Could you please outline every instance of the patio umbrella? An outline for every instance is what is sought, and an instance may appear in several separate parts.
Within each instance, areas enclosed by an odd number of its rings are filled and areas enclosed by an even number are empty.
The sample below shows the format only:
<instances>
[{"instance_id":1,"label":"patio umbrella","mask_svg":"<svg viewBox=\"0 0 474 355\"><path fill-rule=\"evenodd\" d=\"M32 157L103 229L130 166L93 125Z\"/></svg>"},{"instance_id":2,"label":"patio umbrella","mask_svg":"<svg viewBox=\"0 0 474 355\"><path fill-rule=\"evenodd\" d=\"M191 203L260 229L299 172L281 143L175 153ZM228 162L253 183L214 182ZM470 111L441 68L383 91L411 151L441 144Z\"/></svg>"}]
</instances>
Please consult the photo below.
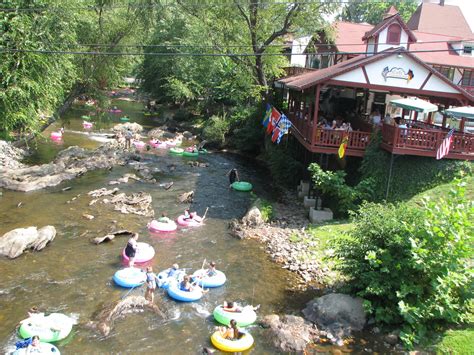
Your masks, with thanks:
<instances>
[{"instance_id":1,"label":"patio umbrella","mask_svg":"<svg viewBox=\"0 0 474 355\"><path fill-rule=\"evenodd\" d=\"M438 106L435 105L427 101L415 98L405 98L401 99L395 99L390 101L390 104L394 105L394 106L414 111L424 113L434 112L438 111Z\"/></svg>"},{"instance_id":2,"label":"patio umbrella","mask_svg":"<svg viewBox=\"0 0 474 355\"><path fill-rule=\"evenodd\" d=\"M463 107L459 107L448 109L445 110L445 113L456 118L460 118L460 119L464 118L472 120L474 120L474 107L469 106L465 106Z\"/></svg>"}]
</instances>

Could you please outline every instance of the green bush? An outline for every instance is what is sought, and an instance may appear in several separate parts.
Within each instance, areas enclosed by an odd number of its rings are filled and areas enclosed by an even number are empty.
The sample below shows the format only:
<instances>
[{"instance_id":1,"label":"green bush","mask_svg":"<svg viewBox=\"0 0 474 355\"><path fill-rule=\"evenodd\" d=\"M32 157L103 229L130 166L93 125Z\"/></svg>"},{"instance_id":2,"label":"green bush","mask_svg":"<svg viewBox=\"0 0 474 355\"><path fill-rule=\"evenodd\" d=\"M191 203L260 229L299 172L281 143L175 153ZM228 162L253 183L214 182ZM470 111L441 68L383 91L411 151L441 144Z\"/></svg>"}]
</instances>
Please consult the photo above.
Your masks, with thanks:
<instances>
[{"instance_id":1,"label":"green bush","mask_svg":"<svg viewBox=\"0 0 474 355\"><path fill-rule=\"evenodd\" d=\"M225 141L226 134L228 133L230 124L226 118L225 114L222 116L213 115L208 121L207 119L203 132L203 137L208 143L208 145L220 147L224 145Z\"/></svg>"},{"instance_id":2,"label":"green bush","mask_svg":"<svg viewBox=\"0 0 474 355\"><path fill-rule=\"evenodd\" d=\"M266 149L264 157L270 170L274 182L282 186L293 187L297 185L301 179L304 166L303 164L294 158L295 154L292 150L291 146L287 148L281 145L274 144L267 138L266 145Z\"/></svg>"},{"instance_id":3,"label":"green bush","mask_svg":"<svg viewBox=\"0 0 474 355\"><path fill-rule=\"evenodd\" d=\"M401 339L408 347L416 344L428 331L447 324L466 322L472 307L472 284L474 280L471 265L473 236L474 202L466 199L464 195L464 187L460 184L457 189L452 191L448 199L442 199L435 201L425 200L420 209L404 203L399 205L365 203L355 215L355 226L348 236L341 236L337 239L335 256L338 260L337 267L348 279L348 285L355 294L365 299L365 305L368 312L372 314L378 322L402 327Z\"/></svg>"},{"instance_id":4,"label":"green bush","mask_svg":"<svg viewBox=\"0 0 474 355\"><path fill-rule=\"evenodd\" d=\"M308 169L311 173L314 184L323 194L324 201L330 201L330 208L339 215L346 215L350 211L356 210L361 202L369 198L372 193L372 187L369 179L368 179L354 187L352 187L346 184L346 172L341 170L333 172L331 171L324 171L316 162L309 165Z\"/></svg>"},{"instance_id":5,"label":"green bush","mask_svg":"<svg viewBox=\"0 0 474 355\"><path fill-rule=\"evenodd\" d=\"M260 206L259 208L262 215L262 217L265 222L269 222L273 217L273 207L271 203L265 200L261 200Z\"/></svg>"},{"instance_id":6,"label":"green bush","mask_svg":"<svg viewBox=\"0 0 474 355\"><path fill-rule=\"evenodd\" d=\"M242 106L237 106L230 116L231 126L231 134L229 138L229 145L234 148L247 153L258 153L263 144L264 135L262 131L262 126L261 122L264 114L262 109L258 108Z\"/></svg>"}]
</instances>

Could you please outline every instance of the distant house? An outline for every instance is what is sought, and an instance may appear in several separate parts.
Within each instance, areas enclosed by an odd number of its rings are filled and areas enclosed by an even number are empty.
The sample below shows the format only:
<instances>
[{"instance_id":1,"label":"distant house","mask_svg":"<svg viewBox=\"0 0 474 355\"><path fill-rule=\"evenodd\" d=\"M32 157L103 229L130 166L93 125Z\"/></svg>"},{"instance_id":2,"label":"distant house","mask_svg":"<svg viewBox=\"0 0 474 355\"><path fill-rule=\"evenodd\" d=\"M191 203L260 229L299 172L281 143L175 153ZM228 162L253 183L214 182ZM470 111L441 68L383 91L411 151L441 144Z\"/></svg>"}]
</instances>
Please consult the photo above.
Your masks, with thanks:
<instances>
[{"instance_id":1,"label":"distant house","mask_svg":"<svg viewBox=\"0 0 474 355\"><path fill-rule=\"evenodd\" d=\"M296 70L289 68L287 76L276 81L275 85L288 105L287 115L293 121L293 134L306 149L314 153L324 153L335 154L343 138L347 133L340 130L330 131L324 128L323 119L340 126L342 122L352 123L346 155L363 156L373 128L382 130L383 139L382 147L393 153L436 157L437 149L449 129L447 119L439 113L404 109L390 104L395 99L408 96L421 98L443 108L474 104L474 57L473 53L474 37L461 12L450 6L445 8L442 4L422 4L406 24L394 7L390 8L381 22L376 25L334 22L335 39L329 42L321 33L316 40L303 40L300 44L308 42L297 63L306 67ZM468 133L463 119L455 133L449 158L474 160L474 135ZM374 128L371 113L376 111L382 118L386 115L408 120L408 127L399 128L397 124L381 124ZM443 17L442 21L428 21L427 16L431 18ZM449 34L446 29L452 26L457 29Z\"/></svg>"}]
</instances>

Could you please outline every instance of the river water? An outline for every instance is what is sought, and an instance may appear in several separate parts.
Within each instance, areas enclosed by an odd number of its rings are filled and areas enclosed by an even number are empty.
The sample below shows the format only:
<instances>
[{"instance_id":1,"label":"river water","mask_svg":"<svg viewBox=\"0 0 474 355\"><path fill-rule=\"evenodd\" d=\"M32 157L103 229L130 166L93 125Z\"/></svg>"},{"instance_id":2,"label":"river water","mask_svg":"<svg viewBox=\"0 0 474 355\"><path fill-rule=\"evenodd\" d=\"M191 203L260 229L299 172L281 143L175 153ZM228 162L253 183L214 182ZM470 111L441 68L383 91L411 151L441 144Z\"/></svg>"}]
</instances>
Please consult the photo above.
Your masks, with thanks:
<instances>
[{"instance_id":1,"label":"river water","mask_svg":"<svg viewBox=\"0 0 474 355\"><path fill-rule=\"evenodd\" d=\"M308 297L290 290L290 285L295 282L295 276L269 260L261 245L254 241L239 241L228 235L227 227L230 219L243 216L251 200L251 194L229 190L225 174L232 167L237 167L242 179L250 181L255 185L255 194L271 198L267 172L255 164L229 154L213 153L199 157L199 161L210 163L208 168L189 167L186 158L169 156L165 151L156 150L146 154L146 160L155 173L158 184L133 182L117 185L125 193L144 191L152 195L155 216L166 210L170 217L177 217L186 206L176 201L177 195L194 189L195 195L192 209L201 214L209 206L205 226L193 229L182 229L172 234L157 236L148 234L146 225L150 218L116 212L108 205L88 205L91 199L86 192L108 186L108 182L134 170L129 167L118 167L109 171L97 170L58 186L28 193L15 192L4 190L0 202L0 235L18 227L54 225L57 230L56 239L40 252L28 252L14 260L0 257L0 347L5 349L16 341L15 326L34 305L48 312L61 312L77 318L79 323L71 336L57 344L62 353L129 353L134 352L172 354L198 354L203 346L211 346L209 339L215 325L212 316L213 308L225 300L237 300L247 304L261 304L259 315L274 313L297 313ZM117 321L109 337L104 338L83 326L104 303L117 300L126 295L128 290L115 286L111 279L115 271L122 267L119 255L128 240L119 236L113 242L96 245L90 243L89 239L121 228L140 233L140 241L150 243L155 249L156 255L152 263L155 271L163 270L176 262L192 271L201 267L204 259L217 261L217 267L227 275L228 282L223 287L211 290L198 302L188 304L176 303L158 289L155 299L159 306L169 311L172 317L164 321L149 312L129 315ZM68 112L63 119L44 132L45 138L62 123L66 130L62 144L58 145L47 139L38 143L34 154L28 158L28 162L41 163L51 161L60 150L73 144L92 149L100 144L93 133L89 135L83 131L80 116L89 112L85 107L75 107ZM141 114L142 104L116 100L115 104L130 116L131 120L150 128L159 124ZM250 330L256 340L253 352L263 354L275 353L275 349L265 340L259 327L254 325ZM114 124L119 123L119 116L106 115L91 132L105 133ZM165 190L160 184L174 181L171 190ZM82 218L83 213L94 215L93 221ZM172 174L166 167L171 164L177 165ZM136 289L131 294L144 294L144 289ZM66 187L72 187L67 191L61 191Z\"/></svg>"},{"instance_id":2,"label":"river water","mask_svg":"<svg viewBox=\"0 0 474 355\"><path fill-rule=\"evenodd\" d=\"M252 194L229 190L226 173L231 167L237 167L242 180L253 182L255 195L271 200L273 195L268 172L253 160L248 160L226 153L213 152L199 157L198 161L210 163L208 168L190 167L187 158L170 156L164 150L154 150L142 154L143 159L154 172L157 184L138 182L109 186L109 181L116 180L127 173L136 173L131 167L116 167L109 171L97 170L57 186L33 192L23 193L3 190L0 199L0 235L19 227L54 225L57 231L56 239L40 252L28 252L15 259L0 258L0 349L7 350L18 340L14 327L25 317L29 308L36 306L47 312L61 312L76 318L78 322L70 336L57 344L63 354L119 353L200 354L203 347L212 347L209 339L216 325L212 316L213 309L225 300L234 300L246 304L260 304L259 316L274 313L299 314L306 302L317 295L316 291L299 292L293 286L297 281L294 275L271 261L264 251L264 246L252 240L236 240L228 234L227 225L232 218L241 218L251 202ZM157 272L175 263L192 271L201 267L204 260L215 260L218 268L226 274L227 282L223 287L211 290L200 301L188 304L178 303L168 298L161 289L155 293L155 302L172 317L163 320L149 312L128 315L116 321L109 337L103 337L84 326L103 305L120 299L128 294L128 290L113 285L112 276L122 266L119 256L127 241L126 237L117 237L112 242L96 245L89 243L90 239L121 228L140 233L139 241L151 244L157 253L151 264ZM171 234L151 236L145 225L152 219L142 216L121 214L108 205L98 203L90 207L87 192L103 187L117 187L126 194L142 191L151 194L156 217L164 210L171 217L177 217L188 205L177 203L176 196L194 189L195 195L191 209L201 214L209 207L205 225L195 229L181 229ZM43 163L51 161L61 149L76 145L89 149L99 146L113 125L120 123L120 115L93 116L94 128L90 133L83 130L81 116L93 113L88 107L75 106L65 114L62 120L49 127L43 134L45 138L34 143L34 153L25 160L30 163ZM382 353L391 352L371 334L358 334L347 347L315 346L313 352L339 354L343 352L368 353L375 351ZM142 114L142 103L115 99L113 103L132 119L148 129L161 125L160 119L154 120ZM254 348L245 353L266 354L278 354L258 325L248 327L255 340ZM61 144L53 142L48 138L51 131L59 129L62 124L66 130ZM175 183L168 191L159 185L171 182ZM132 295L144 294L144 288L132 290ZM96 216L92 221L82 218L84 213ZM175 165L175 170L170 172L170 165Z\"/></svg>"}]
</instances>

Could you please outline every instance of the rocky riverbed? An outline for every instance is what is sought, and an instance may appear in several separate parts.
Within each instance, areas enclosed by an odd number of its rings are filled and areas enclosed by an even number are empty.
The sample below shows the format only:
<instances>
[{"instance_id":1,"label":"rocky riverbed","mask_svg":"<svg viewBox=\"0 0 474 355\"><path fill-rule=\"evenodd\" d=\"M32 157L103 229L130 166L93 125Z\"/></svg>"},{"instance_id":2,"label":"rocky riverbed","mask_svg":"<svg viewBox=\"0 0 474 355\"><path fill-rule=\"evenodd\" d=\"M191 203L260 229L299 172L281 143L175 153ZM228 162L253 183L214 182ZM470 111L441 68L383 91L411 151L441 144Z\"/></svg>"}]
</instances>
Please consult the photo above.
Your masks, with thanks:
<instances>
[{"instance_id":1,"label":"rocky riverbed","mask_svg":"<svg viewBox=\"0 0 474 355\"><path fill-rule=\"evenodd\" d=\"M311 237L307 231L308 226L307 211L294 194L287 192L283 195L281 202L273 204L273 217L271 221L264 222L258 206L253 206L241 220L233 220L230 224L230 231L233 236L241 239L250 238L258 240L266 245L266 251L274 261L282 265L282 267L298 274L302 279L301 286L306 287L312 284L319 284L333 272L322 264L317 252L318 241Z\"/></svg>"}]
</instances>

